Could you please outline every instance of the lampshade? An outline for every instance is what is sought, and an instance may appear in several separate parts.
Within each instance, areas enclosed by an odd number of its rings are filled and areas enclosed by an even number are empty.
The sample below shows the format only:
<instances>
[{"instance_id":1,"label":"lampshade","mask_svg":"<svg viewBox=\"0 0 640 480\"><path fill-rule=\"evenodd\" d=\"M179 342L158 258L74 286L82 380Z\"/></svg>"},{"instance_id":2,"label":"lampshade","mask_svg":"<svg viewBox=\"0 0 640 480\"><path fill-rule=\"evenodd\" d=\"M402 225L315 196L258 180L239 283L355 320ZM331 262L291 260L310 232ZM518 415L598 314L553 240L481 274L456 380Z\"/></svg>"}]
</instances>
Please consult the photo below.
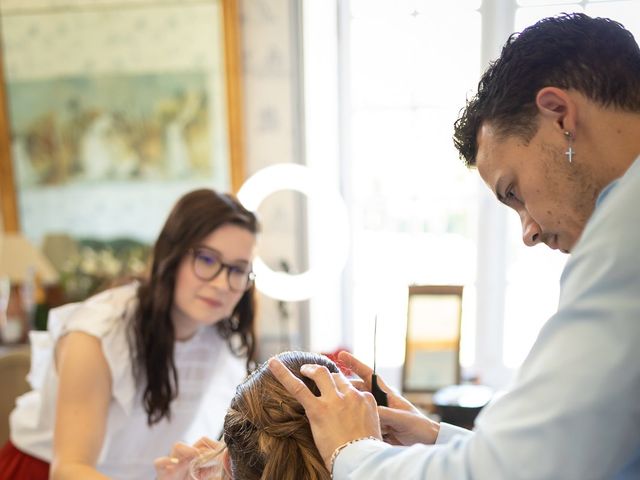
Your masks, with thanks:
<instances>
[{"instance_id":1,"label":"lampshade","mask_svg":"<svg viewBox=\"0 0 640 480\"><path fill-rule=\"evenodd\" d=\"M22 234L15 232L0 233L0 276L8 276L12 283L21 283L26 279L30 269L33 269L36 275L44 285L57 282L58 278L58 273L44 255L27 240Z\"/></svg>"}]
</instances>

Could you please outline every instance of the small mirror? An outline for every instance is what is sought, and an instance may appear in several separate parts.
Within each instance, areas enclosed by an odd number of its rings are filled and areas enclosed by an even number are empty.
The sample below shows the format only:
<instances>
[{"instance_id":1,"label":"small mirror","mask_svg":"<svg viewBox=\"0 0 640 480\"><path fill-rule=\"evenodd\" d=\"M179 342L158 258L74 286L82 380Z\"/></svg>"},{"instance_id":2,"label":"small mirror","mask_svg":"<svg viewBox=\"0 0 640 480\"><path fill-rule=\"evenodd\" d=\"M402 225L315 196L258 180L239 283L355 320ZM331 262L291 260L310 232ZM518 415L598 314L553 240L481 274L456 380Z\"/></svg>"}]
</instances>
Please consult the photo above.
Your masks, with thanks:
<instances>
[{"instance_id":1,"label":"small mirror","mask_svg":"<svg viewBox=\"0 0 640 480\"><path fill-rule=\"evenodd\" d=\"M443 387L459 383L460 377L460 367L459 358L462 302L463 286L434 286L410 286L409 291L405 359L403 371L403 392L433 392Z\"/></svg>"}]
</instances>

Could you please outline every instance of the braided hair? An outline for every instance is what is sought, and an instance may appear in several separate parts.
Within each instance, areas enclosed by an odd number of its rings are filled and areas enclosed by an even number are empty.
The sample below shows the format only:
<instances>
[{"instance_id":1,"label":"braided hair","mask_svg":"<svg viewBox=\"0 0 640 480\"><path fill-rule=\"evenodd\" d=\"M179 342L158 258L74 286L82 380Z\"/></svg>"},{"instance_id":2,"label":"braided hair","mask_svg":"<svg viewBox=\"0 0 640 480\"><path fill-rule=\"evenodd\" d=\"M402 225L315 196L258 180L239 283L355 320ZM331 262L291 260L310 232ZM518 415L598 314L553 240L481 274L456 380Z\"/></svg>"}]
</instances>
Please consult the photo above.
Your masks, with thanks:
<instances>
[{"instance_id":1,"label":"braided hair","mask_svg":"<svg viewBox=\"0 0 640 480\"><path fill-rule=\"evenodd\" d=\"M260 366L238 387L224 421L224 438L230 458L233 480L330 480L330 475L314 443L309 422L301 404L290 395L270 371L265 363ZM332 361L321 355L306 352L293 351L281 353L277 357L317 396L321 395L314 382L300 374L300 367L305 364L316 364L326 366L330 372L337 373L339 369ZM212 452L201 457L194 465L194 474L200 468L210 467L213 459L220 452Z\"/></svg>"}]
</instances>

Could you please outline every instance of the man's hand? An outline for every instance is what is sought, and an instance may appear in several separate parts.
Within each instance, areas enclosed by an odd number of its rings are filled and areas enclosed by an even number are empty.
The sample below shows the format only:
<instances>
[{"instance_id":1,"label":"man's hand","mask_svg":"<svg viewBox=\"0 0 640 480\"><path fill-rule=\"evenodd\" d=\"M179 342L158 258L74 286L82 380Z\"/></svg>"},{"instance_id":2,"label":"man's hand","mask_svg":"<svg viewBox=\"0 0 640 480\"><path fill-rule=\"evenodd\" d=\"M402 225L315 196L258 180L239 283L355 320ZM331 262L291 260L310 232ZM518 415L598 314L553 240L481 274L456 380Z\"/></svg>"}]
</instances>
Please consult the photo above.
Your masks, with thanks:
<instances>
[{"instance_id":1,"label":"man's hand","mask_svg":"<svg viewBox=\"0 0 640 480\"><path fill-rule=\"evenodd\" d=\"M304 365L299 372L313 380L319 388L321 394L318 398L309 390L301 380L294 376L278 358L274 357L269 360L270 370L291 395L299 401L304 408L310 423L315 443L327 467L331 468L330 459L336 448L352 440L371 436L382 439L375 399L370 392L362 392L353 387L342 373L330 373L326 367L318 365Z\"/></svg>"},{"instance_id":2,"label":"man's hand","mask_svg":"<svg viewBox=\"0 0 640 480\"><path fill-rule=\"evenodd\" d=\"M417 443L428 444L434 444L437 438L440 426L439 423L433 421L418 411L409 411L385 407L379 407L378 409L384 441L393 445L412 445Z\"/></svg>"},{"instance_id":3,"label":"man's hand","mask_svg":"<svg viewBox=\"0 0 640 480\"><path fill-rule=\"evenodd\" d=\"M190 463L203 452L211 450L218 450L224 448L224 443L215 441L205 437L203 437L192 446L182 443L175 443L169 456L161 457L155 459L154 464L157 480L192 480L190 473ZM214 470L222 473L222 468ZM207 472L207 474L213 473L214 468L211 472ZM212 478L208 476L205 478Z\"/></svg>"},{"instance_id":4,"label":"man's hand","mask_svg":"<svg viewBox=\"0 0 640 480\"><path fill-rule=\"evenodd\" d=\"M435 443L439 430L439 424L431 420L424 415L411 403L388 387L382 379L378 376L378 384L388 395L388 407L378 407L378 411L384 440L388 443L396 445L411 445L416 443L431 444ZM371 391L371 377L373 370L368 366L349 353L344 351L339 354L339 360L360 377L364 383L358 387Z\"/></svg>"}]
</instances>

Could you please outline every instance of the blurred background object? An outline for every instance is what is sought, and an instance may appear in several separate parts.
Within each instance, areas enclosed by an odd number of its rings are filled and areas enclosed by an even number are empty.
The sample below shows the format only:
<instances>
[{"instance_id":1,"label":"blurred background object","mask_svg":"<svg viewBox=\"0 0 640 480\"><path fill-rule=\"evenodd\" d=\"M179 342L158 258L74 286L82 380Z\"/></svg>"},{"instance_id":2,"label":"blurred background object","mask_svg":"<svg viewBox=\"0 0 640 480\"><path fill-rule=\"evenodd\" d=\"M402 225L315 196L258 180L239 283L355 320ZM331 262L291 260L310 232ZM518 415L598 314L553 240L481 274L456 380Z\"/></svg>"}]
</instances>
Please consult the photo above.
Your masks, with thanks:
<instances>
[{"instance_id":1,"label":"blurred background object","mask_svg":"<svg viewBox=\"0 0 640 480\"><path fill-rule=\"evenodd\" d=\"M110 240L87 238L76 239L66 234L49 234L44 239L43 250L60 275L60 285L65 302L82 300L111 285L115 282L123 282L129 279L143 277L146 273L151 251L151 247L146 243L129 238L117 238Z\"/></svg>"},{"instance_id":2,"label":"blurred background object","mask_svg":"<svg viewBox=\"0 0 640 480\"><path fill-rule=\"evenodd\" d=\"M47 286L56 284L59 278L58 273L48 259L21 234L17 232L6 232L0 235L0 277L2 281L0 308L0 337L4 343L12 343L25 342L29 330L35 327L36 306L44 301L44 290Z\"/></svg>"},{"instance_id":3,"label":"blurred background object","mask_svg":"<svg viewBox=\"0 0 640 480\"><path fill-rule=\"evenodd\" d=\"M480 412L491 400L494 394L493 390L489 387L484 385L464 384L462 385L453 385L445 387L439 390L433 395L432 400L435 411L443 422L469 429L473 429L476 417Z\"/></svg>"},{"instance_id":4,"label":"blurred background object","mask_svg":"<svg viewBox=\"0 0 640 480\"><path fill-rule=\"evenodd\" d=\"M28 346L14 347L8 351L0 350L0 384L2 388L0 392L0 443L4 444L9 438L8 416L15 406L15 399L22 394L29 391L29 385L26 378L30 368L30 354Z\"/></svg>"}]
</instances>

